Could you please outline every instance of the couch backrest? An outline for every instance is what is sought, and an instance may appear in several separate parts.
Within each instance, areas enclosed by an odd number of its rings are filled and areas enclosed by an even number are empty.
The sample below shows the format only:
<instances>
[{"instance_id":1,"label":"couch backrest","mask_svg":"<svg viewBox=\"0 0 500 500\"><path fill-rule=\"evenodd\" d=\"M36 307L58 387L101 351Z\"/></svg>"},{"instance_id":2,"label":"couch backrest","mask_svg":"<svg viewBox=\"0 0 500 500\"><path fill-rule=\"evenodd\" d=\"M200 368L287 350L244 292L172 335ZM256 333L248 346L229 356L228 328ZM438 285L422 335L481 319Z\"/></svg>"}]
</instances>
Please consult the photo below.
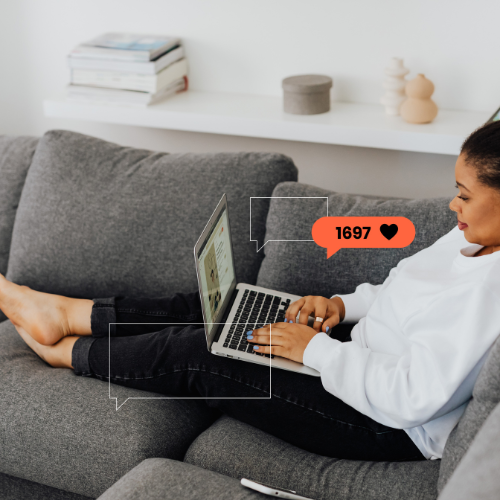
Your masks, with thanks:
<instances>
[{"instance_id":1,"label":"couch backrest","mask_svg":"<svg viewBox=\"0 0 500 500\"><path fill-rule=\"evenodd\" d=\"M318 188L297 183L282 183L275 188L268 216L265 240L311 240L311 227L315 220L326 215L326 204L328 199L328 214L339 216L406 216L413 222L416 228L416 238L409 247L401 249L372 249L358 250L342 249L327 260L325 250L311 241L271 241L264 246L265 258L262 264L257 281L259 285L302 295L311 294L330 296L335 293L352 293L358 284L365 282L376 284L383 282L391 269L401 260L430 245L456 225L456 215L448 209L449 199L441 198L412 200L380 198L332 193ZM438 491L442 490L488 416L500 402L500 337L493 346L478 376L473 392L473 396L459 422L449 436L441 462ZM292 198L306 196L310 199ZM292 197L285 200L278 197ZM491 460L499 460L495 455Z\"/></svg>"},{"instance_id":2,"label":"couch backrest","mask_svg":"<svg viewBox=\"0 0 500 500\"><path fill-rule=\"evenodd\" d=\"M497 405L489 415L477 434L454 472L439 496L438 500L445 500L498 499L500 491L500 476L497 471L500 458L500 405Z\"/></svg>"},{"instance_id":3,"label":"couch backrest","mask_svg":"<svg viewBox=\"0 0 500 500\"><path fill-rule=\"evenodd\" d=\"M366 282L378 284L383 282L391 269L401 260L432 244L456 225L456 216L448 207L450 198L418 199L395 199L334 193L323 189L298 183L287 183L278 184L274 192L267 220L265 241L274 240L264 246L265 257L259 272L258 285L280 290L299 295L315 295L330 296L334 294L352 293L359 284ZM311 240L311 229L314 222L327 214L331 216L405 216L415 224L416 236L411 246L399 249L342 249L327 260L326 250ZM279 197L291 197L286 200Z\"/></svg>"},{"instance_id":4,"label":"couch backrest","mask_svg":"<svg viewBox=\"0 0 500 500\"><path fill-rule=\"evenodd\" d=\"M19 136L21 137L0 136L0 273L5 274L7 271L13 228L16 214L20 198L27 174L38 142L38 138ZM1 310L0 312L0 322L7 319Z\"/></svg>"},{"instance_id":5,"label":"couch backrest","mask_svg":"<svg viewBox=\"0 0 500 500\"><path fill-rule=\"evenodd\" d=\"M238 281L255 282L263 255L255 252L255 243L249 239L250 196L270 196L277 183L297 180L297 170L291 159L280 154L265 153L169 154L124 147L84 135L66 131L50 131L41 138L25 183L15 222L7 275L10 279L43 291L81 297L103 297L112 295L159 296L182 291L196 291L197 284L193 252L194 245L223 193L227 193ZM252 230L262 238L269 204L264 203L252 211Z\"/></svg>"},{"instance_id":6,"label":"couch backrest","mask_svg":"<svg viewBox=\"0 0 500 500\"><path fill-rule=\"evenodd\" d=\"M0 273L5 274L7 269L12 233L16 213L19 201L29 167L31 163L38 142L38 138L28 137L18 137L0 136Z\"/></svg>"},{"instance_id":7,"label":"couch backrest","mask_svg":"<svg viewBox=\"0 0 500 500\"><path fill-rule=\"evenodd\" d=\"M437 491L441 492L445 486L488 417L500 403L500 337L494 344L478 376L473 391L473 396L460 420L449 436L443 454ZM495 455L488 458L498 464L500 456ZM482 445L478 444L475 451L476 455ZM487 446L484 446L484 453L487 454Z\"/></svg>"}]
</instances>

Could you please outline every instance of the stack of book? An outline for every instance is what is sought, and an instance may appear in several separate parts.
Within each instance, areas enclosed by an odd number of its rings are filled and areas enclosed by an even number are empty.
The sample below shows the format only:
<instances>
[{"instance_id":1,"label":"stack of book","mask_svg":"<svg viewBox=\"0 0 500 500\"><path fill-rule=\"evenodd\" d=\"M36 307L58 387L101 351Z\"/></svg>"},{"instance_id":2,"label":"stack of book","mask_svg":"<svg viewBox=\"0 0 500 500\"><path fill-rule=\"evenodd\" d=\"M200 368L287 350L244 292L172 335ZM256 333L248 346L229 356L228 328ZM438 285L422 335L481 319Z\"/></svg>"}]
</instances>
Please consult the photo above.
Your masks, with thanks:
<instances>
[{"instance_id":1,"label":"stack of book","mask_svg":"<svg viewBox=\"0 0 500 500\"><path fill-rule=\"evenodd\" d=\"M68 57L71 74L71 82L67 89L67 99L72 100L90 102L105 102L121 104L150 105L188 88L188 66L180 39L162 36L136 35L116 33L108 33L79 45L72 50Z\"/></svg>"}]
</instances>

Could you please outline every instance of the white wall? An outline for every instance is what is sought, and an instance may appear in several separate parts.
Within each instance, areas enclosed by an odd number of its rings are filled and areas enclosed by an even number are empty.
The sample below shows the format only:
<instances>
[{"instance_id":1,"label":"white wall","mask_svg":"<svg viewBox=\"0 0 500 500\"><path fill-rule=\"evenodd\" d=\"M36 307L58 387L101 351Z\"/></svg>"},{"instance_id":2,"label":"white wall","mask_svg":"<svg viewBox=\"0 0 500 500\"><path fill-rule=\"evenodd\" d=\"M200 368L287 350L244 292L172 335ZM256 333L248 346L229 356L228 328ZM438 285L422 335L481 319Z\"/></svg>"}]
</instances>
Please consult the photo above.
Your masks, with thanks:
<instances>
[{"instance_id":1,"label":"white wall","mask_svg":"<svg viewBox=\"0 0 500 500\"><path fill-rule=\"evenodd\" d=\"M224 151L247 150L279 151L292 156L299 168L301 181L341 191L404 196L436 196L454 194L454 157L358 148L168 131L44 118L41 101L58 93L68 80L65 56L74 45L107 30L179 35L183 39L191 66L190 81L193 89L281 95L281 79L289 75L313 72L331 75L334 79L333 99L376 103L382 93L383 68L391 56L403 57L412 75L424 72L436 84L435 101L444 108L492 111L500 104L500 78L496 37L500 3L492 0L299 0L83 0L0 0L0 133L39 135L50 128L67 128L125 144L167 151Z\"/></svg>"}]
</instances>

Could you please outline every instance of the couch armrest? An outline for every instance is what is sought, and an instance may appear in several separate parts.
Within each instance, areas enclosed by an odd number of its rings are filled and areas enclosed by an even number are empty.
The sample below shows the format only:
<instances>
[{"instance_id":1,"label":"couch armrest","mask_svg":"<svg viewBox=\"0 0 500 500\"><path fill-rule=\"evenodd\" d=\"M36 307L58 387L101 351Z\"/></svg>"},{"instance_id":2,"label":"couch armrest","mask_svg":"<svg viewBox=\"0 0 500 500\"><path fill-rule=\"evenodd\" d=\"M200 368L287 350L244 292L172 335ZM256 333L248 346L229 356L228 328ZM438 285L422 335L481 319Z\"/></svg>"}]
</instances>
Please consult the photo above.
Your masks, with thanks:
<instances>
[{"instance_id":1,"label":"couch armrest","mask_svg":"<svg viewBox=\"0 0 500 500\"><path fill-rule=\"evenodd\" d=\"M498 472L498 465L500 461L500 441L498 437L500 433L500 403L488 417L460 462L439 496L437 500L472 500L476 499L487 500L495 500L499 497L500 487L500 476Z\"/></svg>"},{"instance_id":2,"label":"couch armrest","mask_svg":"<svg viewBox=\"0 0 500 500\"><path fill-rule=\"evenodd\" d=\"M201 500L256 500L263 499L264 495L243 487L237 479L232 478L185 463L166 459L155 458L146 460L137 466L120 479L110 488L97 499L100 500Z\"/></svg>"}]
</instances>

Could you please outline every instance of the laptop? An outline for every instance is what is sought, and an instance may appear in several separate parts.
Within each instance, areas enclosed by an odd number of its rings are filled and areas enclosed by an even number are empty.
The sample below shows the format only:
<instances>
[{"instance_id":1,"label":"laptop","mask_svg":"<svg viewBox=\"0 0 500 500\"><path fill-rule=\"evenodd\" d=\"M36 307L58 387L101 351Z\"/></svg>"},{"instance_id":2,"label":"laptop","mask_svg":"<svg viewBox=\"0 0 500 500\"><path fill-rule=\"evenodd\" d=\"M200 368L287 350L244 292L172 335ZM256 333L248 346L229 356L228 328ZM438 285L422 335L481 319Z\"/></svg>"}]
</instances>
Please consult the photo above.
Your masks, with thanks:
<instances>
[{"instance_id":1,"label":"laptop","mask_svg":"<svg viewBox=\"0 0 500 500\"><path fill-rule=\"evenodd\" d=\"M290 303L301 297L243 283L237 283L235 271L226 194L224 194L194 247L194 254L208 350L216 355L288 370L314 376L320 376L319 372L300 363L275 355L259 353L253 349L253 344L247 341L247 331L283 321L285 313Z\"/></svg>"}]
</instances>

